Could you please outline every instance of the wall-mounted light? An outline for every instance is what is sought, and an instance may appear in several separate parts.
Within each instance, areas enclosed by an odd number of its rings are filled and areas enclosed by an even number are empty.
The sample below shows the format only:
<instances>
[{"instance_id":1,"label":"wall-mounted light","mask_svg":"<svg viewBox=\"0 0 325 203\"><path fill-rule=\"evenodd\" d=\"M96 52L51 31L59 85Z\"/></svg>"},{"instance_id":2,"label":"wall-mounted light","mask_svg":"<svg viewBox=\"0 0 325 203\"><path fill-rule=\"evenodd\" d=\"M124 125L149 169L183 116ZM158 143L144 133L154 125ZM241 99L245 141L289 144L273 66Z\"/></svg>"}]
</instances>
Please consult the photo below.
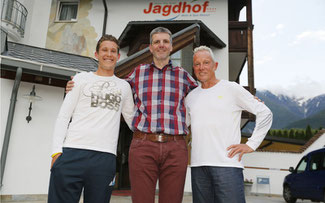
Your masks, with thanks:
<instances>
[{"instance_id":1,"label":"wall-mounted light","mask_svg":"<svg viewBox=\"0 0 325 203\"><path fill-rule=\"evenodd\" d=\"M41 97L36 95L35 89L35 85L33 85L33 88L31 92L29 93L31 94L27 94L23 95L23 98L28 99L30 103L29 109L29 113L27 117L26 118L26 119L28 123L32 120L31 113L32 107L32 103L35 101L41 101L42 99Z\"/></svg>"}]
</instances>

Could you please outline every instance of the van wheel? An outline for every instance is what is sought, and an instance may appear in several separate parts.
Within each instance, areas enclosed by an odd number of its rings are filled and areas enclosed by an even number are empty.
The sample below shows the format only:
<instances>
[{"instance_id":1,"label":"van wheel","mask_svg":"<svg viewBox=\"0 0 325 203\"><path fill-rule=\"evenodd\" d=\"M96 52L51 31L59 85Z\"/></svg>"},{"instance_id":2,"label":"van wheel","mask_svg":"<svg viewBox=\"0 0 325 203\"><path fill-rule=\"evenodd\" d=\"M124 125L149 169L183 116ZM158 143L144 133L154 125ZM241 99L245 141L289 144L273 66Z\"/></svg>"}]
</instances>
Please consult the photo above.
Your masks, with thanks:
<instances>
[{"instance_id":1,"label":"van wheel","mask_svg":"<svg viewBox=\"0 0 325 203\"><path fill-rule=\"evenodd\" d=\"M297 200L297 198L295 198L292 196L290 187L287 185L285 185L283 189L283 196L286 202L289 203L295 203Z\"/></svg>"}]
</instances>

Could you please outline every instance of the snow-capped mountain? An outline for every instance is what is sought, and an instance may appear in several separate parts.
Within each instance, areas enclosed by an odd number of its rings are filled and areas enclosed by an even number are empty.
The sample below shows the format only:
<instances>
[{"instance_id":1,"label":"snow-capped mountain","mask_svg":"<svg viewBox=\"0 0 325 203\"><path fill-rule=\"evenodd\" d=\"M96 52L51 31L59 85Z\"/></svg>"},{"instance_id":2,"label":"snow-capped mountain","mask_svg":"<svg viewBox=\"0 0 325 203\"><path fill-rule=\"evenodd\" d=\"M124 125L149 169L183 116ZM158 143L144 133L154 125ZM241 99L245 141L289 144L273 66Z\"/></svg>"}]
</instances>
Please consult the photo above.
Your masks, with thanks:
<instances>
[{"instance_id":1,"label":"snow-capped mountain","mask_svg":"<svg viewBox=\"0 0 325 203\"><path fill-rule=\"evenodd\" d=\"M267 91L257 91L256 96L260 98L270 108L273 113L273 120L272 129L279 129L286 128L293 123L302 120L307 119L311 126L313 122L311 118L316 116L318 120L316 124L323 123L321 127L325 127L325 119L320 121L323 117L322 111L325 111L325 94L320 95L310 99L302 98L291 97L283 94L276 95L271 92L266 90ZM246 128L250 129L255 125L249 124ZM322 116L316 115L322 112ZM298 126L304 128L307 126ZM315 126L316 129L321 126Z\"/></svg>"},{"instance_id":2,"label":"snow-capped mountain","mask_svg":"<svg viewBox=\"0 0 325 203\"><path fill-rule=\"evenodd\" d=\"M309 117L317 113L321 110L325 109L325 94L323 94L308 100L304 103L304 108L306 112L305 116L308 117Z\"/></svg>"}]
</instances>

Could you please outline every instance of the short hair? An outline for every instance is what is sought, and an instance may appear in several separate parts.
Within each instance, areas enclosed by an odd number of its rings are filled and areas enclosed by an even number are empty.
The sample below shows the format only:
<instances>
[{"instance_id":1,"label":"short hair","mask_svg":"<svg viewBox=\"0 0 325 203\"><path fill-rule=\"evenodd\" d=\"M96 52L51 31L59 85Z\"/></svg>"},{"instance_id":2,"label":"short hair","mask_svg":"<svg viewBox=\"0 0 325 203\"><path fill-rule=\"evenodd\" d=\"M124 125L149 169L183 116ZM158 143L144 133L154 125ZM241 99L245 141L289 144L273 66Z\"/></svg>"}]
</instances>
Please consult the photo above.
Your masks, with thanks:
<instances>
[{"instance_id":1,"label":"short hair","mask_svg":"<svg viewBox=\"0 0 325 203\"><path fill-rule=\"evenodd\" d=\"M119 41L112 35L110 35L106 34L102 36L97 43L96 47L96 51L98 54L100 46L102 42L107 41L111 41L116 43L117 45L117 52L119 55Z\"/></svg>"},{"instance_id":2,"label":"short hair","mask_svg":"<svg viewBox=\"0 0 325 203\"><path fill-rule=\"evenodd\" d=\"M200 46L194 49L193 53L194 51L194 55L195 54L200 51L206 51L210 53L208 54L210 54L212 59L215 64L216 61L214 55L212 51L209 47L203 45L201 46Z\"/></svg>"},{"instance_id":3,"label":"short hair","mask_svg":"<svg viewBox=\"0 0 325 203\"><path fill-rule=\"evenodd\" d=\"M172 45L172 34L169 29L168 29L164 27L158 27L154 29L150 32L150 44L152 44L152 36L157 33L165 33L169 34L170 38L170 42Z\"/></svg>"}]
</instances>

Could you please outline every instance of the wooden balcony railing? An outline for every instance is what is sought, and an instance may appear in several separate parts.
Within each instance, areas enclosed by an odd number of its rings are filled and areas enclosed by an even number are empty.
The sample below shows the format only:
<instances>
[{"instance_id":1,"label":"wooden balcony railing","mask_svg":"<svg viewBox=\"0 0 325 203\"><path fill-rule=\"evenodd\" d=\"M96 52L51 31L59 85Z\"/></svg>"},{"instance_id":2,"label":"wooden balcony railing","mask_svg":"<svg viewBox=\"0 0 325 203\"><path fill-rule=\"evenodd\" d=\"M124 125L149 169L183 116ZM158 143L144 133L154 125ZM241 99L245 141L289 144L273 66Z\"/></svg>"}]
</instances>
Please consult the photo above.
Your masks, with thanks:
<instances>
[{"instance_id":1,"label":"wooden balcony railing","mask_svg":"<svg viewBox=\"0 0 325 203\"><path fill-rule=\"evenodd\" d=\"M229 52L247 52L248 47L247 42L247 34L248 24L247 22L229 21Z\"/></svg>"}]
</instances>

